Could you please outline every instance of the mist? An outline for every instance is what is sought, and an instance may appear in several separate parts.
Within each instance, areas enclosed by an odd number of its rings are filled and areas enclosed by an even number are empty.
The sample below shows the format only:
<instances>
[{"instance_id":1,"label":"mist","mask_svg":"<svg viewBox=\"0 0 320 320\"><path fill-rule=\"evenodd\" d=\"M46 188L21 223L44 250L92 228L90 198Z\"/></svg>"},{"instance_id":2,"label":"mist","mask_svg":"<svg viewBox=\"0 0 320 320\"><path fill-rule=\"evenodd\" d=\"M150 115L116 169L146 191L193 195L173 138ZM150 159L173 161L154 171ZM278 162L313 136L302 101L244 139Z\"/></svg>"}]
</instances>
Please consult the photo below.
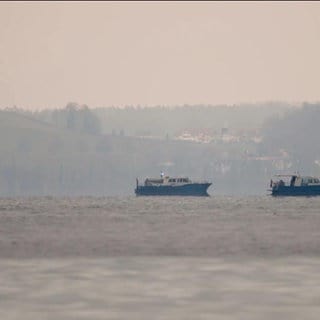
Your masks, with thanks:
<instances>
[{"instance_id":1,"label":"mist","mask_svg":"<svg viewBox=\"0 0 320 320\"><path fill-rule=\"evenodd\" d=\"M184 175L194 179L206 179L212 181L211 194L266 194L270 177L275 173L297 171L308 174L319 174L319 152L316 141L319 102L318 77L320 71L319 56L320 4L315 2L258 3L254 2L173 2L169 3L153 2L75 2L1 2L0 7L0 196L37 195L132 195L136 178L143 179L148 176L158 176L162 171L170 175Z\"/></svg>"},{"instance_id":2,"label":"mist","mask_svg":"<svg viewBox=\"0 0 320 320\"><path fill-rule=\"evenodd\" d=\"M127 105L155 106L160 105L176 105L261 103L265 101L310 102L319 101L318 78L320 68L318 59L320 52L319 34L320 26L320 3L312 2L131 2L0 2L0 107L15 106L31 109L61 108L69 101L78 101L93 108L104 106L123 107Z\"/></svg>"},{"instance_id":3,"label":"mist","mask_svg":"<svg viewBox=\"0 0 320 320\"><path fill-rule=\"evenodd\" d=\"M35 111L13 108L0 111L1 134L0 153L0 196L56 195L54 196L88 195L98 196L117 195L134 195L135 178L158 177L162 171L169 175L179 175L188 176L192 179L205 179L214 182L209 194L244 195L266 195L269 181L274 174L296 172L319 175L320 153L316 140L319 135L317 123L320 116L320 104L306 104L298 106L277 102L271 102L260 105L180 106L145 108L131 106L126 108L93 108L71 101L64 108Z\"/></svg>"}]
</instances>

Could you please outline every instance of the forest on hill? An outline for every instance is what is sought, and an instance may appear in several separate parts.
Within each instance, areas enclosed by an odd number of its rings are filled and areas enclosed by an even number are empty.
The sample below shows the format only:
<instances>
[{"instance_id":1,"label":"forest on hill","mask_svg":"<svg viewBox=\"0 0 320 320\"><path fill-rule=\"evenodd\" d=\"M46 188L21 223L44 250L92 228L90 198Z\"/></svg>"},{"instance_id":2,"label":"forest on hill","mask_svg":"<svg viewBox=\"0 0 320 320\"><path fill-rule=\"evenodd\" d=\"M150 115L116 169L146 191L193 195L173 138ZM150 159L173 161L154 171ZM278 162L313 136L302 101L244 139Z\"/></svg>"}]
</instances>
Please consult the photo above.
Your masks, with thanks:
<instances>
[{"instance_id":1,"label":"forest on hill","mask_svg":"<svg viewBox=\"0 0 320 320\"><path fill-rule=\"evenodd\" d=\"M148 176L156 176L162 171L172 175L184 175L196 179L205 179L213 181L213 188L208 191L212 194L266 194L269 179L276 173L298 172L319 175L320 149L316 141L319 134L320 104L306 104L301 107L272 103L261 105L217 106L191 106L140 108L130 107L122 109L112 108L102 108L92 109L87 106L69 102L65 108L53 110L30 111L14 108L0 111L0 196L21 196L44 195L54 196L87 195L101 196L116 195L133 195L136 178L142 179ZM188 129L210 129L218 134L226 127L238 133L237 129L258 129L261 140L244 139L230 140L217 139L207 143L198 143L190 141L181 141L174 138L178 133Z\"/></svg>"}]
</instances>

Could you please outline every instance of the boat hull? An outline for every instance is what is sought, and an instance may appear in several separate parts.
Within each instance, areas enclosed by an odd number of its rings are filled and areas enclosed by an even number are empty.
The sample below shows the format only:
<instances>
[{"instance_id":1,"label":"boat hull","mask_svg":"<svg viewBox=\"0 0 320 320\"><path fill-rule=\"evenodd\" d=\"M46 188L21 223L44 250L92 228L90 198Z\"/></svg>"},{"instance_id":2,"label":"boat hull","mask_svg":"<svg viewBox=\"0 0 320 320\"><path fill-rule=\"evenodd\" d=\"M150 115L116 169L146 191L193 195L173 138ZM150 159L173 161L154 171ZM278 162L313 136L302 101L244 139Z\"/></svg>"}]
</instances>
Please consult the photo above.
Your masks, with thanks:
<instances>
[{"instance_id":1,"label":"boat hull","mask_svg":"<svg viewBox=\"0 0 320 320\"><path fill-rule=\"evenodd\" d=\"M179 186L172 186L168 185L164 186L136 186L135 192L137 196L209 196L207 190L212 183L193 183L191 184L187 184Z\"/></svg>"},{"instance_id":2,"label":"boat hull","mask_svg":"<svg viewBox=\"0 0 320 320\"><path fill-rule=\"evenodd\" d=\"M316 185L312 186L281 186L273 187L272 190L272 195L275 196L320 196L320 185Z\"/></svg>"}]
</instances>

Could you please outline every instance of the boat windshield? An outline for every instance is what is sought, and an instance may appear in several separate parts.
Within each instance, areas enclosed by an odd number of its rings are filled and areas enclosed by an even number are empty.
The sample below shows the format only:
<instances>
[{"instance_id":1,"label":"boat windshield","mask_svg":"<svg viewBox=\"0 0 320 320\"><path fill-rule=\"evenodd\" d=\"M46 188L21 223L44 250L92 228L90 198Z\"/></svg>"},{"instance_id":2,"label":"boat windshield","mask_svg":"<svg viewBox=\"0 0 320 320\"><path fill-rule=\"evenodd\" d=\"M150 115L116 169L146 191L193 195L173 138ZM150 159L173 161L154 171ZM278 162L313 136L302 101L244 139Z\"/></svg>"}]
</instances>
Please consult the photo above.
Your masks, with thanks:
<instances>
[{"instance_id":1,"label":"boat windshield","mask_svg":"<svg viewBox=\"0 0 320 320\"><path fill-rule=\"evenodd\" d=\"M189 181L188 178L171 178L167 181L170 183L187 183Z\"/></svg>"},{"instance_id":2,"label":"boat windshield","mask_svg":"<svg viewBox=\"0 0 320 320\"><path fill-rule=\"evenodd\" d=\"M304 177L302 180L302 184L306 185L311 184L319 184L319 180L318 178L308 177Z\"/></svg>"}]
</instances>

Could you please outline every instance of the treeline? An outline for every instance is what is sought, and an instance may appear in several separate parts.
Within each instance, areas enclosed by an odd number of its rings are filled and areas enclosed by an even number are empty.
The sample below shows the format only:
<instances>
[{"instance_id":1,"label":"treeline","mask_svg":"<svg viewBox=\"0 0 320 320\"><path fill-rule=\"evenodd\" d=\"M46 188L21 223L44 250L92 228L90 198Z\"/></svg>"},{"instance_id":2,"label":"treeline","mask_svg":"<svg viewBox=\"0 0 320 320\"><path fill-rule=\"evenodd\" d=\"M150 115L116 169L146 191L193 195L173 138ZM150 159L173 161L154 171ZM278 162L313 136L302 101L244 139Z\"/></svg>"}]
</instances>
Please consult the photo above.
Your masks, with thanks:
<instances>
[{"instance_id":1,"label":"treeline","mask_svg":"<svg viewBox=\"0 0 320 320\"><path fill-rule=\"evenodd\" d=\"M318 161L320 162L320 146L319 142L320 132L320 103L309 104L305 102L301 109L288 109L283 115L273 116L267 119L262 129L263 140L259 148L265 154L279 154L280 151L287 153L290 158L293 162L295 169L303 171L315 171L319 168Z\"/></svg>"},{"instance_id":2,"label":"treeline","mask_svg":"<svg viewBox=\"0 0 320 320\"><path fill-rule=\"evenodd\" d=\"M77 104L71 103L62 109L32 112L21 109L12 109L0 112L0 196L41 195L133 195L136 177L142 179L148 176L157 176L162 171L171 175L185 175L193 178L213 180L212 194L266 194L267 184L273 174L283 170L273 161L265 160L269 157L287 155L287 161L293 163L289 169L312 174L317 174L319 170L320 149L317 140L319 136L320 104L306 104L301 108L290 108L286 105L276 105L232 107L184 106L173 108L158 107L154 109L129 107L125 109L93 109ZM166 133L190 126L221 128L224 121L240 127L246 124L248 128L260 126L263 137L262 142L213 143L203 144L188 142L174 141ZM148 131L161 138L155 140L136 137L134 133L137 128ZM106 115L105 120L99 111Z\"/></svg>"},{"instance_id":3,"label":"treeline","mask_svg":"<svg viewBox=\"0 0 320 320\"><path fill-rule=\"evenodd\" d=\"M140 106L128 106L124 108L97 108L92 111L97 115L101 122L103 134L116 133L122 130L126 135L135 136L154 136L163 137L168 135L171 137L180 133L185 130L200 129L209 129L213 132L218 132L224 127L236 129L251 128L260 128L263 124L264 120L272 115L284 113L287 108L292 107L288 104L279 102L270 102L261 104L242 104L229 106L227 105L194 105L172 106L138 107Z\"/></svg>"},{"instance_id":4,"label":"treeline","mask_svg":"<svg viewBox=\"0 0 320 320\"><path fill-rule=\"evenodd\" d=\"M129 106L122 108L108 107L110 108L93 108L73 102L71 102L63 109L32 111L17 109L15 111L46 122L61 128L65 128L95 134L101 133L106 134L134 136L167 137L172 137L179 134L185 130L202 129L206 129L212 132L219 132L224 127L235 129L260 128L265 120L272 115L282 115L288 108L293 107L288 104L279 102L271 102L260 104L242 104L229 106L225 105L218 105L214 106L208 105L159 106L151 107Z\"/></svg>"},{"instance_id":5,"label":"treeline","mask_svg":"<svg viewBox=\"0 0 320 320\"><path fill-rule=\"evenodd\" d=\"M75 102L69 102L64 108L60 109L46 109L39 111L33 111L15 108L7 109L8 111L24 115L36 120L39 120L48 124L50 124L62 129L67 129L80 132L92 134L101 134L101 122L97 115L85 104L82 105Z\"/></svg>"}]
</instances>

